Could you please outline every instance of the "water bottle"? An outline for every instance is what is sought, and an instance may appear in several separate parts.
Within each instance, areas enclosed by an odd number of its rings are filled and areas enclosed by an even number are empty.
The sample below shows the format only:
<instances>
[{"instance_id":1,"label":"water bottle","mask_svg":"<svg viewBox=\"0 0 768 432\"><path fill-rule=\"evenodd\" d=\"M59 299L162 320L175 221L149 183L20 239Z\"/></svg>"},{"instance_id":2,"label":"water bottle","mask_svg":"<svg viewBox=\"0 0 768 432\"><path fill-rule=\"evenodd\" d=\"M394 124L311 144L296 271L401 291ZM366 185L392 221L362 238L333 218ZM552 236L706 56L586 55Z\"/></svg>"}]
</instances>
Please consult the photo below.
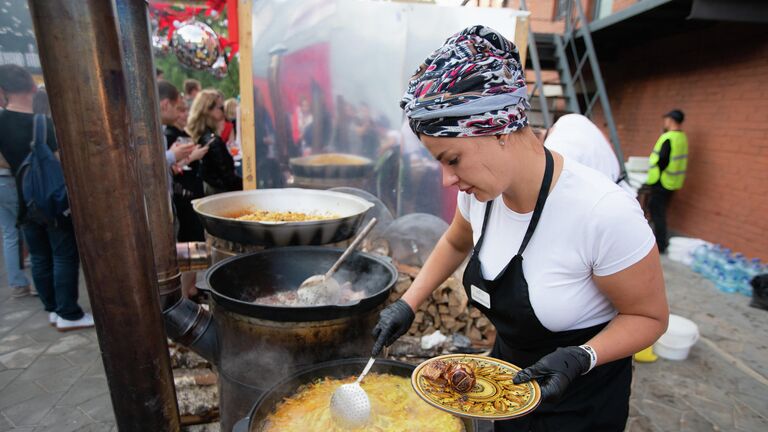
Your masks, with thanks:
<instances>
[{"instance_id":1,"label":"water bottle","mask_svg":"<svg viewBox=\"0 0 768 432\"><path fill-rule=\"evenodd\" d=\"M739 291L738 286L739 282L742 277L739 270L737 262L735 259L729 257L724 261L723 266L723 274L724 278L723 283L726 293L734 293Z\"/></svg>"},{"instance_id":2,"label":"water bottle","mask_svg":"<svg viewBox=\"0 0 768 432\"><path fill-rule=\"evenodd\" d=\"M714 270L714 260L718 250L719 245L711 245L707 250L707 252L703 259L704 261L702 265L701 272L702 276L708 279L713 280Z\"/></svg>"},{"instance_id":3,"label":"water bottle","mask_svg":"<svg viewBox=\"0 0 768 432\"><path fill-rule=\"evenodd\" d=\"M720 278L721 275L724 261L724 257L726 250L718 244L712 250L709 256L708 260L709 266L706 274L707 278L711 280L716 283Z\"/></svg>"},{"instance_id":4,"label":"water bottle","mask_svg":"<svg viewBox=\"0 0 768 432\"><path fill-rule=\"evenodd\" d=\"M691 266L692 270L697 273L703 275L708 264L707 260L709 253L709 248L705 243L696 248L693 253L693 260Z\"/></svg>"},{"instance_id":5,"label":"water bottle","mask_svg":"<svg viewBox=\"0 0 768 432\"><path fill-rule=\"evenodd\" d=\"M728 283L727 277L724 271L717 269L714 274L713 280L718 290L725 293L730 293L730 287Z\"/></svg>"},{"instance_id":6,"label":"water bottle","mask_svg":"<svg viewBox=\"0 0 768 432\"><path fill-rule=\"evenodd\" d=\"M752 297L752 292L751 279L750 279L745 276L743 277L742 277L738 284L738 291L739 293L748 297Z\"/></svg>"}]
</instances>

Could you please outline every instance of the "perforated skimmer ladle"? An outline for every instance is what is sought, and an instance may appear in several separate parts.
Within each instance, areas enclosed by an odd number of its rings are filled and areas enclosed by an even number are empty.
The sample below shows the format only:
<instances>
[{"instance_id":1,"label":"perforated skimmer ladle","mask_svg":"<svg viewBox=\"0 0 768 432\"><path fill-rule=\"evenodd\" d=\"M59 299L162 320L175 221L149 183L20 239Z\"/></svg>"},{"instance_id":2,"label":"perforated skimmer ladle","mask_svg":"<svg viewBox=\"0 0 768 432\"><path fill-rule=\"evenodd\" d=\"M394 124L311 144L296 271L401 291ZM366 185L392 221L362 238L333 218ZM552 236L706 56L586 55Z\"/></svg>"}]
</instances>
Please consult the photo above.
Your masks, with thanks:
<instances>
[{"instance_id":1,"label":"perforated skimmer ladle","mask_svg":"<svg viewBox=\"0 0 768 432\"><path fill-rule=\"evenodd\" d=\"M365 391L360 385L360 383L375 362L375 358L371 357L367 363L362 373L354 383L342 385L334 391L330 403L330 411L335 421L340 425L347 428L357 428L366 424L370 418L371 406L370 401Z\"/></svg>"},{"instance_id":2,"label":"perforated skimmer ladle","mask_svg":"<svg viewBox=\"0 0 768 432\"><path fill-rule=\"evenodd\" d=\"M338 304L341 297L341 289L339 284L332 276L336 272L343 262L368 234L377 222L377 218L372 218L351 244L347 248L340 257L324 275L314 275L303 281L297 291L297 295L299 300L302 304L313 305Z\"/></svg>"}]
</instances>

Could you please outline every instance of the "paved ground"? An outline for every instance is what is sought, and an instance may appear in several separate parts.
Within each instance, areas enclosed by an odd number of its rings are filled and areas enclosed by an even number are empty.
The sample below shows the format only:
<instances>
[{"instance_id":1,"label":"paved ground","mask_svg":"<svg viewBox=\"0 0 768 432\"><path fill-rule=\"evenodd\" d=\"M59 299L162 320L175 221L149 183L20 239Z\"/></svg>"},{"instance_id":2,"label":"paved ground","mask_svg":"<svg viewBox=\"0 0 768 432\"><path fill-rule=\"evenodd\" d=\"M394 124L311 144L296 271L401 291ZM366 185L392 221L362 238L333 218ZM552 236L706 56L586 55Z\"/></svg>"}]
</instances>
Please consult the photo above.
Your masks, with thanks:
<instances>
[{"instance_id":1,"label":"paved ground","mask_svg":"<svg viewBox=\"0 0 768 432\"><path fill-rule=\"evenodd\" d=\"M83 330L61 334L48 324L47 317L37 297L10 298L4 273L0 297L0 431L29 432L35 431L68 432L72 431L107 432L117 430L114 424L111 404L95 330ZM81 291L81 306L90 311L84 287Z\"/></svg>"},{"instance_id":2,"label":"paved ground","mask_svg":"<svg viewBox=\"0 0 768 432\"><path fill-rule=\"evenodd\" d=\"M702 336L700 341L693 347L687 360L680 362L662 360L651 364L637 364L631 404L631 418L627 429L632 432L659 431L768 431L768 312L748 307L749 299L738 294L725 294L717 291L711 283L680 264L664 259L663 263L671 312L691 319L698 324Z\"/></svg>"},{"instance_id":3,"label":"paved ground","mask_svg":"<svg viewBox=\"0 0 768 432\"><path fill-rule=\"evenodd\" d=\"M710 282L702 279L681 265L664 259L664 267L672 312L692 319L700 325L702 339L692 350L688 360L681 362L661 360L652 364L637 364L628 432L685 431L768 431L768 312L749 308L747 298L736 294L719 293ZM62 334L49 326L37 298L11 299L3 274L0 289L0 431L29 432L115 431L111 405L95 332L91 330ZM87 296L82 288L82 303L88 309Z\"/></svg>"}]
</instances>

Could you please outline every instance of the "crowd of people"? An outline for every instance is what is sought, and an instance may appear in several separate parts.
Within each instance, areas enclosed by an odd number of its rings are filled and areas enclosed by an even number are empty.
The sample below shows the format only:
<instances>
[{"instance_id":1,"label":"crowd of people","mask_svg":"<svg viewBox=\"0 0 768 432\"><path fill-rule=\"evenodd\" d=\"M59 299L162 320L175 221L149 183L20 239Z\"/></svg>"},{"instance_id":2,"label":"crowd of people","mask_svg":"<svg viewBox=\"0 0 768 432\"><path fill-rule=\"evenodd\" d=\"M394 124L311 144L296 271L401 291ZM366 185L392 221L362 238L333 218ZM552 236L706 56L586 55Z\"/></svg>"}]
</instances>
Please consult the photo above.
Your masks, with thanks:
<instances>
[{"instance_id":1,"label":"crowd of people","mask_svg":"<svg viewBox=\"0 0 768 432\"><path fill-rule=\"evenodd\" d=\"M45 119L46 131L43 140L58 159L58 147L47 95L43 87L37 85L29 72L17 65L1 65L0 70L0 132L0 225L3 235L3 253L7 279L13 297L38 296L47 312L50 324L61 332L95 326L92 315L83 311L78 303L80 262L73 224L69 212L45 219L28 214L19 175L21 167L30 156L35 118ZM234 157L239 151L236 122L238 107L237 99L224 100L222 93L214 89L203 89L197 80L186 80L183 94L171 83L159 79L158 86L160 119L162 124L166 159L169 176L169 194L173 203L177 241L204 241L204 230L192 207L192 200L211 194L242 189L242 181L236 169ZM195 273L183 275L182 282L187 295L194 294ZM32 285L24 269L30 267Z\"/></svg>"},{"instance_id":2,"label":"crowd of people","mask_svg":"<svg viewBox=\"0 0 768 432\"><path fill-rule=\"evenodd\" d=\"M184 95L172 83L162 80L158 82L161 119L166 148L166 160L168 165L170 192L173 204L176 234L178 242L205 241L204 229L193 208L192 201L205 196L242 189L242 176L236 169L234 156L239 153L236 122L238 103L235 98L225 100L222 93L215 89L202 89L199 82L190 79L184 82ZM185 294L191 296L196 294L194 272L182 274L182 286Z\"/></svg>"}]
</instances>

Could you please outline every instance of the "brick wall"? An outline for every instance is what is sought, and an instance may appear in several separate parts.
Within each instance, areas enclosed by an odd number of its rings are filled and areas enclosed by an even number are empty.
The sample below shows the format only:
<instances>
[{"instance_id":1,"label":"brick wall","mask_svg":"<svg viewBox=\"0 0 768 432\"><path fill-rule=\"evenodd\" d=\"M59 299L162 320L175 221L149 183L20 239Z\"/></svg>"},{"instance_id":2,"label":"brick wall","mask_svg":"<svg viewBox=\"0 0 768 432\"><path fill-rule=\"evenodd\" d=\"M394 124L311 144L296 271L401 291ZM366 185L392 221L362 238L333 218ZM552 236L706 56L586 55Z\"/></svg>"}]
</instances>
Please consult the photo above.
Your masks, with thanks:
<instances>
[{"instance_id":1,"label":"brick wall","mask_svg":"<svg viewBox=\"0 0 768 432\"><path fill-rule=\"evenodd\" d=\"M662 124L661 115L672 108L681 108L686 114L684 128L689 138L689 157L688 174L684 188L675 194L669 210L668 219L671 230L723 244L750 257L756 256L768 261L768 29L753 25L719 23L712 27L641 44L623 51L618 60L610 63L601 62L616 123L625 156L647 156L661 131Z\"/></svg>"}]
</instances>

